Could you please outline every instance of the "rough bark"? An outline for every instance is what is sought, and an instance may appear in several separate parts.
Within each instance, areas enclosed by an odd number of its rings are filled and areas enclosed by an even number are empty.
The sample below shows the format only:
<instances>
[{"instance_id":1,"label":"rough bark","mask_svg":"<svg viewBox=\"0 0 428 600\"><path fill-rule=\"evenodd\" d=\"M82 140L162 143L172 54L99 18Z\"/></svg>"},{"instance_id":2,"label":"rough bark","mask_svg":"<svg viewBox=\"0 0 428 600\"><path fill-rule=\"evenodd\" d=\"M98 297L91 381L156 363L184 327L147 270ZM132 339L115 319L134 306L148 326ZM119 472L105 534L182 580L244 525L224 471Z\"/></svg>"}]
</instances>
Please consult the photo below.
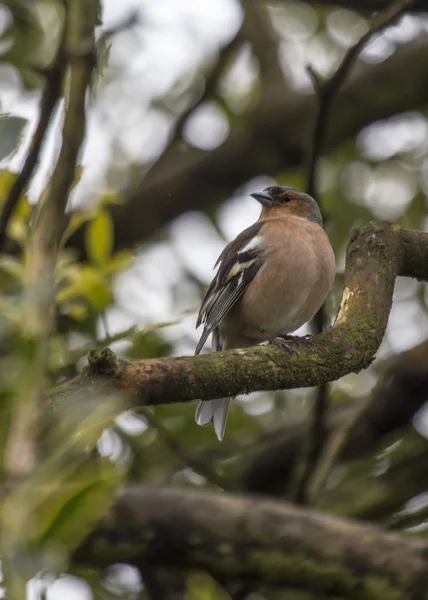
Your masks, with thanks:
<instances>
[{"instance_id":1,"label":"rough bark","mask_svg":"<svg viewBox=\"0 0 428 600\"><path fill-rule=\"evenodd\" d=\"M142 561L151 566L206 569L224 580L244 579L273 584L285 584L356 600L426 600L428 586L428 544L423 541L412 541L367 525L357 524L283 503L230 495L139 486L127 488L96 529L74 554L74 564L104 567L114 562L122 562L138 566Z\"/></svg>"},{"instance_id":2,"label":"rough bark","mask_svg":"<svg viewBox=\"0 0 428 600\"><path fill-rule=\"evenodd\" d=\"M87 395L124 392L134 405L154 405L188 401L202 398L206 400L262 390L274 390L313 386L337 379L350 372L357 372L370 364L382 340L391 306L395 279L399 275L428 280L428 234L412 231L384 222L368 224L354 232L348 245L345 278L345 288L341 307L335 325L316 337L314 348L301 348L297 354L289 354L275 347L267 346L209 354L195 357L173 357L157 359L129 361L118 360L110 350L95 350L89 354L89 367L84 374L53 390L51 399L56 405L63 401L75 403L79 398L87 399Z\"/></svg>"}]
</instances>

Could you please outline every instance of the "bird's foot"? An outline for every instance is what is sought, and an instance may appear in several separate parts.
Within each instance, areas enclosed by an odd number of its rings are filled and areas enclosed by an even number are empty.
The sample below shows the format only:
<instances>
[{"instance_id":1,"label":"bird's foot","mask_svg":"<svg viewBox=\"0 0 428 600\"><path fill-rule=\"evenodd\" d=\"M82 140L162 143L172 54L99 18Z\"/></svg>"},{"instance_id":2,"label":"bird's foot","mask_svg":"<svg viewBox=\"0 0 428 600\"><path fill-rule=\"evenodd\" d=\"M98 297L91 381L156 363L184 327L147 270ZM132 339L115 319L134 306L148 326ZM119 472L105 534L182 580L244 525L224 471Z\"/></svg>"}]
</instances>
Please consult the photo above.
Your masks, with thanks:
<instances>
[{"instance_id":1,"label":"bird's foot","mask_svg":"<svg viewBox=\"0 0 428 600\"><path fill-rule=\"evenodd\" d=\"M269 343L285 349L290 353L297 353L297 349L293 348L293 344L298 346L303 345L308 346L311 350L314 346L314 336L308 334L304 336L294 336L286 334L281 335L277 336L273 336L269 335L265 330L263 333L266 337Z\"/></svg>"},{"instance_id":2,"label":"bird's foot","mask_svg":"<svg viewBox=\"0 0 428 600\"><path fill-rule=\"evenodd\" d=\"M314 336L310 334L306 334L308 335L300 336L284 336L285 338L293 341L298 345L302 344L310 348L311 349L313 349L314 345Z\"/></svg>"},{"instance_id":3,"label":"bird's foot","mask_svg":"<svg viewBox=\"0 0 428 600\"><path fill-rule=\"evenodd\" d=\"M296 353L297 355L297 349L293 348L292 343L296 340L292 340L288 339L293 336L272 336L265 331L261 332L264 334L269 344L282 348L291 354Z\"/></svg>"}]
</instances>

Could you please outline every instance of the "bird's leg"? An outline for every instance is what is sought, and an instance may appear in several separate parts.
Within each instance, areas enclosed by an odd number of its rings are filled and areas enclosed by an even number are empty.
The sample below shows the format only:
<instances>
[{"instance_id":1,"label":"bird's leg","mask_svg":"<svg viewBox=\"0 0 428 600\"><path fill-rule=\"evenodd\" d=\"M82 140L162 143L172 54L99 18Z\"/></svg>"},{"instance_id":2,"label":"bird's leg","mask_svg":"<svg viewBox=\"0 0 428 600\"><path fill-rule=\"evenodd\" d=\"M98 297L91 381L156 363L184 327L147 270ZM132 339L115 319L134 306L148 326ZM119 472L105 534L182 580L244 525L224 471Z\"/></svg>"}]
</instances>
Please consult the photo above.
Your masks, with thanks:
<instances>
[{"instance_id":1,"label":"bird's leg","mask_svg":"<svg viewBox=\"0 0 428 600\"><path fill-rule=\"evenodd\" d=\"M272 336L266 331L262 329L262 333L270 344L275 345L284 349L290 353L290 354L295 353L297 354L297 351L292 347L291 343L296 340L288 340L293 336Z\"/></svg>"}]
</instances>

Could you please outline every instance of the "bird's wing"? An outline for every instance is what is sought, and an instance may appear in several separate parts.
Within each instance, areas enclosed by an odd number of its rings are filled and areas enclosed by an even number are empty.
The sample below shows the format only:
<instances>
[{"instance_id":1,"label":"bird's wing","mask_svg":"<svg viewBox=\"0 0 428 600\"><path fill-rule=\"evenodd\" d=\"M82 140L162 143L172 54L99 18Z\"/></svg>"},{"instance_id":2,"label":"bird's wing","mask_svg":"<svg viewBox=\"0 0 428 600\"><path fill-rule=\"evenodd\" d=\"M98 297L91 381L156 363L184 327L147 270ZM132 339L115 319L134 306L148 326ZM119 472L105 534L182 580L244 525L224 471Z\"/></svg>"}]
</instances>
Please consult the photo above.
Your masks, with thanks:
<instances>
[{"instance_id":1,"label":"bird's wing","mask_svg":"<svg viewBox=\"0 0 428 600\"><path fill-rule=\"evenodd\" d=\"M257 222L245 230L232 242L225 248L214 266L219 268L217 274L211 283L203 300L198 317L196 327L203 323L204 329L196 349L195 354L199 353L209 336L216 328L242 295L255 276L262 265L262 238L260 234L264 222Z\"/></svg>"}]
</instances>

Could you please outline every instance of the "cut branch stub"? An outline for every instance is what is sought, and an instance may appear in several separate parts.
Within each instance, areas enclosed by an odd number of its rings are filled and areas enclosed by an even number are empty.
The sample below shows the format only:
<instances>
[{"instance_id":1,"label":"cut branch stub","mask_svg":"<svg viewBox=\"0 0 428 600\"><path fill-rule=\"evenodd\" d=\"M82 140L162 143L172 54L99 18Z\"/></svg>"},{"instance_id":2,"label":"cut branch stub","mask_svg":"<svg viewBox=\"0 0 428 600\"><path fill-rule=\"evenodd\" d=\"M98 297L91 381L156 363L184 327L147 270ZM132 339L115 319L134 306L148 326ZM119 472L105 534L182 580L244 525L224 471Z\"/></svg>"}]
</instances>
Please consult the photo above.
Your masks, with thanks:
<instances>
[{"instance_id":1,"label":"cut branch stub","mask_svg":"<svg viewBox=\"0 0 428 600\"><path fill-rule=\"evenodd\" d=\"M108 348L103 349L93 349L88 354L88 364L87 371L88 375L103 375L114 376L118 367L117 358L114 352L113 352Z\"/></svg>"}]
</instances>

